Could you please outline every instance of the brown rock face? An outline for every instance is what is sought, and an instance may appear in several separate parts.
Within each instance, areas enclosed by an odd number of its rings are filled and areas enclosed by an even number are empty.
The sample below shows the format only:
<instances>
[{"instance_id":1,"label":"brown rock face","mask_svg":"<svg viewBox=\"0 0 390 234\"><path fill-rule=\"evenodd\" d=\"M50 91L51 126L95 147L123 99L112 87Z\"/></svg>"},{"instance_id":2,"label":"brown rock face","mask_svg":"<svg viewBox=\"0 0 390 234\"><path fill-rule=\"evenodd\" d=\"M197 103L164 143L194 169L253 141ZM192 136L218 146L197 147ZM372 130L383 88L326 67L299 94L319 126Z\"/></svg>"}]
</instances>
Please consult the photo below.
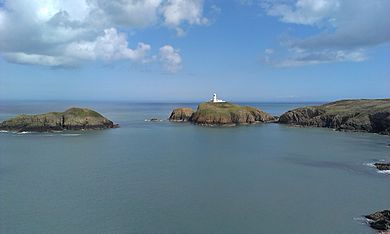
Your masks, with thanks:
<instances>
[{"instance_id":1,"label":"brown rock face","mask_svg":"<svg viewBox=\"0 0 390 234\"><path fill-rule=\"evenodd\" d=\"M71 108L63 112L52 112L44 114L34 115L20 115L0 123L0 129L10 131L32 131L39 132L50 131L73 130L77 130L102 129L118 127L113 122L104 117L100 114L92 110L84 108Z\"/></svg>"},{"instance_id":2,"label":"brown rock face","mask_svg":"<svg viewBox=\"0 0 390 234\"><path fill-rule=\"evenodd\" d=\"M283 114L279 119L279 123L307 126L324 127L340 130L363 131L390 135L390 99L375 99L373 100L344 100L330 103L319 106L311 106L294 109Z\"/></svg>"},{"instance_id":3,"label":"brown rock face","mask_svg":"<svg viewBox=\"0 0 390 234\"><path fill-rule=\"evenodd\" d=\"M178 122L189 121L194 112L191 108L178 108L173 110L169 118L169 122L170 121Z\"/></svg>"}]
</instances>

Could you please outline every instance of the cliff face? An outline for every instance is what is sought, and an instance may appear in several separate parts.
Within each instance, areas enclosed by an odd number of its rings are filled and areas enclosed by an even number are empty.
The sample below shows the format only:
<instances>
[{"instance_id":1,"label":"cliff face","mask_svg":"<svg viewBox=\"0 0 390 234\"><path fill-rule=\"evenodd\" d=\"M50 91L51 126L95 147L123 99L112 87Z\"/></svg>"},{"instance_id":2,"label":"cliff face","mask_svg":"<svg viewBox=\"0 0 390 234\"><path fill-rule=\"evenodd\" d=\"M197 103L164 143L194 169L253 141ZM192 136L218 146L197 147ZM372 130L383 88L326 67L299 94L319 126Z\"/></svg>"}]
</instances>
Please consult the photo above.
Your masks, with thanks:
<instances>
[{"instance_id":1,"label":"cliff face","mask_svg":"<svg viewBox=\"0 0 390 234\"><path fill-rule=\"evenodd\" d=\"M390 99L378 99L376 100L344 100L330 103L318 106L311 106L294 109L283 114L279 119L279 123L305 126L309 126L333 128L339 130L363 131L390 135Z\"/></svg>"},{"instance_id":2,"label":"cliff face","mask_svg":"<svg viewBox=\"0 0 390 234\"><path fill-rule=\"evenodd\" d=\"M104 117L100 114L92 110L84 108L71 108L63 112L52 112L44 114L34 115L20 115L0 123L0 129L10 131L34 131L38 132L47 131L65 130L98 129L103 129L116 127L113 122Z\"/></svg>"},{"instance_id":3,"label":"cliff face","mask_svg":"<svg viewBox=\"0 0 390 234\"><path fill-rule=\"evenodd\" d=\"M170 121L180 122L185 121L189 121L194 112L191 108L177 108L173 110L169 118Z\"/></svg>"},{"instance_id":4,"label":"cliff face","mask_svg":"<svg viewBox=\"0 0 390 234\"><path fill-rule=\"evenodd\" d=\"M261 122L266 122L275 121L274 117L256 108L244 106L241 106L229 103L218 103L206 102L200 104L195 112L188 108L179 108L174 110L171 115L170 120L173 121L189 121L196 124L213 126L211 125L228 125L249 124ZM183 109L186 109L186 115L183 114Z\"/></svg>"}]
</instances>

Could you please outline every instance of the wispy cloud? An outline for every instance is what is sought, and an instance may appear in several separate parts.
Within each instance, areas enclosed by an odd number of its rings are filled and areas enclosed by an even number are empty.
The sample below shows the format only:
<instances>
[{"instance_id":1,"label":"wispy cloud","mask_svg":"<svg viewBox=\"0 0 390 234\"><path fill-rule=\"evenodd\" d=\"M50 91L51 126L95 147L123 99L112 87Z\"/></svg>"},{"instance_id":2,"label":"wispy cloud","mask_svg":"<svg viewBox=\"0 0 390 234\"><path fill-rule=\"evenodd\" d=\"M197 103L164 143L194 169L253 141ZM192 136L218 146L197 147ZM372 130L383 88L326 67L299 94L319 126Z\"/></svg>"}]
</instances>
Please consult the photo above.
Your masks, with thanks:
<instances>
[{"instance_id":1,"label":"wispy cloud","mask_svg":"<svg viewBox=\"0 0 390 234\"><path fill-rule=\"evenodd\" d=\"M390 15L387 13L390 8L390 1L384 0L375 0L371 1L357 0L296 0L292 1L260 1L261 5L264 11L270 16L278 17L284 23L304 25L317 28L320 32L307 37L299 38L295 38L291 37L280 41L281 48L274 49L277 53L270 54L264 53L264 61L275 66L294 66L336 62L360 62L368 59L366 52L372 48L379 45L390 42Z\"/></svg>"}]
</instances>

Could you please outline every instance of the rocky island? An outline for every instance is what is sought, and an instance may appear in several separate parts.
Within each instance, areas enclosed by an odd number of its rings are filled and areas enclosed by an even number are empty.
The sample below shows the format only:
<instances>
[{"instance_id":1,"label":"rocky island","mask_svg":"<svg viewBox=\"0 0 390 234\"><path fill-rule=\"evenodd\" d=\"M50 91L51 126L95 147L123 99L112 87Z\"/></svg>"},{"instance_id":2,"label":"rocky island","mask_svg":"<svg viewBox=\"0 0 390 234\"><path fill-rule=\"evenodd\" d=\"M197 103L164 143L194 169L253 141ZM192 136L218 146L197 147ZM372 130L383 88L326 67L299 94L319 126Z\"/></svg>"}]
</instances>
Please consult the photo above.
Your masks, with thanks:
<instances>
[{"instance_id":1,"label":"rocky island","mask_svg":"<svg viewBox=\"0 0 390 234\"><path fill-rule=\"evenodd\" d=\"M271 122L276 121L274 117L265 112L253 107L236 105L228 102L210 102L212 101L199 104L197 109L198 110L194 111L190 108L178 108L173 110L169 119L171 121L180 122L187 121L196 124L208 126L232 126L244 124L250 124L266 122Z\"/></svg>"},{"instance_id":2,"label":"rocky island","mask_svg":"<svg viewBox=\"0 0 390 234\"><path fill-rule=\"evenodd\" d=\"M103 116L97 112L86 108L71 108L63 112L51 112L43 114L33 115L19 115L15 117L8 120L3 121L0 125L0 130L13 131L21 132L24 131L43 132L50 131L75 130L84 130L101 129L114 128L118 126L108 119Z\"/></svg>"},{"instance_id":3,"label":"rocky island","mask_svg":"<svg viewBox=\"0 0 390 234\"><path fill-rule=\"evenodd\" d=\"M361 99L359 100L344 100L333 102L318 106L309 106L288 111L279 117L279 123L303 126L311 126L332 128L338 130L361 131L390 135L390 99Z\"/></svg>"}]
</instances>

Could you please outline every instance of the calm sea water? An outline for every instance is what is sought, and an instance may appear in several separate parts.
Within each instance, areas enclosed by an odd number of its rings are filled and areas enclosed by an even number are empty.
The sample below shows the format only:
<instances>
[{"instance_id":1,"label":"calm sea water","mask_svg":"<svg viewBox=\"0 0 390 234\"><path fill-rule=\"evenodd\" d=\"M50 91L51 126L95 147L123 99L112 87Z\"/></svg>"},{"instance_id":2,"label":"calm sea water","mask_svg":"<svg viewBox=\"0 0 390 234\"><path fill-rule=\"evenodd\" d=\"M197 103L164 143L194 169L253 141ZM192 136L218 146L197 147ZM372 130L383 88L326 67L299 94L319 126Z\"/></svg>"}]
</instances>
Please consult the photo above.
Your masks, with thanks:
<instances>
[{"instance_id":1,"label":"calm sea water","mask_svg":"<svg viewBox=\"0 0 390 234\"><path fill-rule=\"evenodd\" d=\"M230 128L212 128L166 122L144 122L145 119L154 117L166 119L173 108L185 105L195 107L195 104L154 104L74 102L0 102L0 121L21 113L39 113L49 111L61 111L70 106L85 106L93 108L120 124L121 128L102 131L22 134L0 133L0 233L375 233L360 220L361 215L390 207L390 175L380 174L365 164L380 160L390 160L389 137L363 133L348 133L316 128L298 128L275 124L263 124ZM251 103L276 116L289 109L307 104L283 104Z\"/></svg>"}]
</instances>

